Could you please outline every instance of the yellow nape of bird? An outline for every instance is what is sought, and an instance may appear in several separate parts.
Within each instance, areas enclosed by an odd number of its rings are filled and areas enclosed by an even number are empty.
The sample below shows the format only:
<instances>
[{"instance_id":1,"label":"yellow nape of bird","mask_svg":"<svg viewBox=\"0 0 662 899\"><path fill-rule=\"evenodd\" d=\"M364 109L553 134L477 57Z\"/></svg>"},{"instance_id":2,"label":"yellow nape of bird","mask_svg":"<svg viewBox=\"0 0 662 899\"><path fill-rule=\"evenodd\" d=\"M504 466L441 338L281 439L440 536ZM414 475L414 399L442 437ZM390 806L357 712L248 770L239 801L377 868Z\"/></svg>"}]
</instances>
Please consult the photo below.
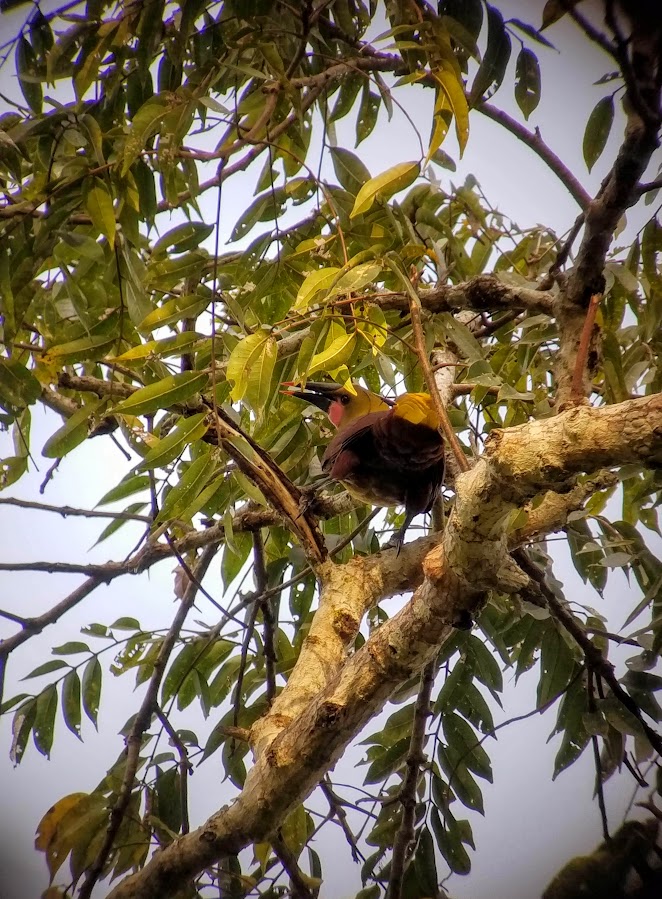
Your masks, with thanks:
<instances>
[{"instance_id":1,"label":"yellow nape of bird","mask_svg":"<svg viewBox=\"0 0 662 899\"><path fill-rule=\"evenodd\" d=\"M390 401L356 384L352 384L355 393L333 382L306 382L300 390L287 383L288 394L310 402L325 411L338 430L327 447L322 459L322 469L333 479L342 483L350 493L363 502L381 506L405 506L405 522L392 538L399 552L408 526L416 515L430 510L442 487L444 472L444 451L443 440L438 430L439 422L430 397L422 393L409 393Z\"/></svg>"}]
</instances>

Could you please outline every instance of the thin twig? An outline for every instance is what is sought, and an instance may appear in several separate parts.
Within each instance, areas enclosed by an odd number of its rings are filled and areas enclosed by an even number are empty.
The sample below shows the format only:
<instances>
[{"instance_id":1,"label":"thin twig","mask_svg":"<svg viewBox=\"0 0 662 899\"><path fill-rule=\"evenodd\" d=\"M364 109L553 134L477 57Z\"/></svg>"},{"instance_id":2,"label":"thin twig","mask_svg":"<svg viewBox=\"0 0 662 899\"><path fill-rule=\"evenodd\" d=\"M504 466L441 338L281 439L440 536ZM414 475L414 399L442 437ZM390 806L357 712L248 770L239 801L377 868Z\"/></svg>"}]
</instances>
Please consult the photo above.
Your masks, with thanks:
<instances>
[{"instance_id":1,"label":"thin twig","mask_svg":"<svg viewBox=\"0 0 662 899\"><path fill-rule=\"evenodd\" d=\"M275 622L273 608L268 598L259 598L267 589L268 582L263 539L260 531L254 531L253 536L254 573L256 601L262 613L263 621L263 648L265 663L265 674L266 696L268 704L271 705L276 694L276 683L275 666L276 662L275 643Z\"/></svg>"},{"instance_id":2,"label":"thin twig","mask_svg":"<svg viewBox=\"0 0 662 899\"><path fill-rule=\"evenodd\" d=\"M568 632L583 651L588 668L598 674L607 684L617 700L637 719L651 745L658 755L662 755L662 739L658 733L651 728L643 718L638 705L619 683L615 676L613 666L604 657L599 649L588 637L581 624L561 602L547 585L544 578L544 572L521 550L515 550L512 554L519 566L531 579L530 588L540 591L554 617Z\"/></svg>"},{"instance_id":3,"label":"thin twig","mask_svg":"<svg viewBox=\"0 0 662 899\"><path fill-rule=\"evenodd\" d=\"M353 860L356 864L365 861L365 857L359 849L357 841L349 825L343 802L334 791L329 777L327 773L319 785L329 805L331 813L335 816L349 846Z\"/></svg>"},{"instance_id":4,"label":"thin twig","mask_svg":"<svg viewBox=\"0 0 662 899\"><path fill-rule=\"evenodd\" d=\"M91 518L103 518L121 520L131 520L146 523L151 523L151 517L134 513L93 510L82 509L69 506L60 506L24 500L12 497L0 498L0 505L9 505L21 508L52 512L59 514L63 517L76 516Z\"/></svg>"},{"instance_id":5,"label":"thin twig","mask_svg":"<svg viewBox=\"0 0 662 899\"><path fill-rule=\"evenodd\" d=\"M241 649L239 668L237 674L233 696L233 726L238 726L241 698L241 694L246 668L249 645L254 632L259 604L253 596L250 608L245 625L245 631Z\"/></svg>"},{"instance_id":6,"label":"thin twig","mask_svg":"<svg viewBox=\"0 0 662 899\"><path fill-rule=\"evenodd\" d=\"M460 471L465 472L469 470L471 466L456 436L445 407L441 401L430 365L426 349L421 320L421 305L413 287L410 296L410 309L414 340L420 364L424 374L429 393L439 420L442 434L452 451Z\"/></svg>"},{"instance_id":7,"label":"thin twig","mask_svg":"<svg viewBox=\"0 0 662 899\"><path fill-rule=\"evenodd\" d=\"M597 735L592 733L591 740L594 755L595 773L595 789L597 794L604 840L608 842L610 838L604 793L603 771ZM596 710L596 706L594 690L594 673L589 669L587 675L587 685L588 707L590 713L595 714Z\"/></svg>"},{"instance_id":8,"label":"thin twig","mask_svg":"<svg viewBox=\"0 0 662 899\"><path fill-rule=\"evenodd\" d=\"M271 844L274 852L290 879L292 888L290 894L293 899L315 899L316 893L312 891L306 882L294 855L280 835L278 834L271 837Z\"/></svg>"},{"instance_id":9,"label":"thin twig","mask_svg":"<svg viewBox=\"0 0 662 899\"><path fill-rule=\"evenodd\" d=\"M537 154L540 158L558 177L581 208L586 209L591 201L591 196L583 187L574 175L554 152L547 145L543 140L538 131L531 132L520 123L502 110L488 103L483 102L476 107L478 111L499 124L520 140Z\"/></svg>"},{"instance_id":10,"label":"thin twig","mask_svg":"<svg viewBox=\"0 0 662 899\"><path fill-rule=\"evenodd\" d=\"M188 802L188 777L192 773L193 768L188 755L188 751L160 705L157 703L154 710L156 715L161 722L169 737L171 742L177 750L179 757L180 785L180 800L182 821L181 826L182 835L188 833L190 829Z\"/></svg>"},{"instance_id":11,"label":"thin twig","mask_svg":"<svg viewBox=\"0 0 662 899\"><path fill-rule=\"evenodd\" d=\"M436 661L427 664L421 674L420 686L415 707L410 744L406 761L407 770L398 797L403 809L401 823L394 840L392 855L390 876L386 899L401 899L404 875L408 849L414 837L416 794L420 770L425 758L423 750L426 736L427 720L430 714L430 700L436 672Z\"/></svg>"},{"instance_id":12,"label":"thin twig","mask_svg":"<svg viewBox=\"0 0 662 899\"><path fill-rule=\"evenodd\" d=\"M206 547L201 555L195 570L196 581L190 580L178 608L171 627L163 641L141 706L135 717L132 729L127 739L127 751L123 777L117 800L110 813L110 817L103 844L100 848L94 861L88 871L79 893L79 899L89 899L94 888L107 862L131 798L132 789L139 762L139 754L143 737L150 723L157 706L157 697L167 664L187 615L193 606L197 590L197 581L202 579L215 554L215 547Z\"/></svg>"}]
</instances>

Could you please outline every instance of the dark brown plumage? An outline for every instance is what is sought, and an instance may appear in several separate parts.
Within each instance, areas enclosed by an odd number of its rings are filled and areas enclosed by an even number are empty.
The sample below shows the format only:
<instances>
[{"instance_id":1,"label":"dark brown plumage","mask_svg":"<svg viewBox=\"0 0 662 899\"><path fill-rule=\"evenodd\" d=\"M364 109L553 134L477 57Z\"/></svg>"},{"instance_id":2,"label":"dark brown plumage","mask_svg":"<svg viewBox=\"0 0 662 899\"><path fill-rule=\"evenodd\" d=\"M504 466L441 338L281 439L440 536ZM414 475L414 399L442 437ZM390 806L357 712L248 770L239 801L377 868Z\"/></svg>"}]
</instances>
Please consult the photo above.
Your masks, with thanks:
<instances>
[{"instance_id":1,"label":"dark brown plumage","mask_svg":"<svg viewBox=\"0 0 662 899\"><path fill-rule=\"evenodd\" d=\"M306 383L304 390L290 392L323 408L338 427L322 458L322 469L332 478L340 482L361 501L380 506L405 506L405 521L393 538L399 552L408 526L416 515L430 510L442 487L444 472L444 448L437 421L429 396L425 394L406 394L396 399L391 406L386 400L354 384L356 395L331 382Z\"/></svg>"}]
</instances>

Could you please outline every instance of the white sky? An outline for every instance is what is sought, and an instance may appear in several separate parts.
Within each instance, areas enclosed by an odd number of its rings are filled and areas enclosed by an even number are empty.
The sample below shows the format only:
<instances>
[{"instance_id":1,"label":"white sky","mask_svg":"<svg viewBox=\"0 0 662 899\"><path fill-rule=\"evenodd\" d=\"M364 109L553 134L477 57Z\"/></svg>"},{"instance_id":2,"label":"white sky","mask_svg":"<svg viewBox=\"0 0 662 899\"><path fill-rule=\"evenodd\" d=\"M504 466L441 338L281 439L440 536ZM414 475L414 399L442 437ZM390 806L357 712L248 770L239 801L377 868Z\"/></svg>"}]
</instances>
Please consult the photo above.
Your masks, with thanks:
<instances>
[{"instance_id":1,"label":"white sky","mask_svg":"<svg viewBox=\"0 0 662 899\"><path fill-rule=\"evenodd\" d=\"M552 785L550 779L558 739L546 744L557 714L553 711L507 728L485 745L493 761L495 785L483 784L486 818L456 810L457 815L470 818L478 851L471 854L473 869L469 878L454 877L446 886L456 899L481 899L498 895L527 899L538 894L564 861L591 850L601 838L598 808L592 799L593 774L590 750ZM30 746L20 767L12 770L8 758L10 739L7 726L0 731L0 759L5 811L2 816L0 890L2 899L37 896L47 883L44 859L31 848L36 824L48 807L67 792L92 789L122 750L122 740L116 733L140 702L127 681L105 674L99 734L84 720L82 744L58 720L52 758L49 763ZM615 124L608 148L589 177L580 154L586 116L606 89L589 85L611 67L602 54L577 36L573 26L561 23L548 34L562 54L534 45L543 66L542 102L529 121L591 192L598 186L620 140L621 130ZM578 211L573 200L546 167L527 149L479 114L472 114L469 145L456 174L441 176L458 184L472 171L490 201L522 227L544 222L561 234L571 226ZM18 684L18 678L49 657L50 647L77 637L78 628L93 621L109 623L121 615L135 615L145 628L167 626L172 614L172 562L154 567L147 578L124 578L94 592L93 597L12 656L6 695L44 685L49 679ZM104 524L0 506L1 559L28 561L38 559L94 563L123 557L140 534L140 526L130 524L99 548L90 549ZM59 422L35 406L33 450L39 468L9 492L16 496L89 508L128 471L129 464L108 440L91 440L66 457L42 498L37 491L50 462L41 458L38 450ZM0 580L3 604L25 616L40 614L76 586L81 579L62 575L2 574ZM555 543L556 575L573 585L573 598L609 612L614 629L618 627L639 597L620 574L612 575L605 602L579 582L565 552ZM401 160L418 157L418 144L404 120L387 125L380 117L379 127L358 151L374 175ZM230 798L233 789L221 783L220 761L213 757L193 776L191 820L194 826ZM352 897L360 885L341 837L335 828L331 851L343 864L330 866L321 899ZM506 670L505 712L495 711L496 723L535 707L536 670L515 684ZM250 197L234 180L224 189L224 231L228 234ZM610 821L616 826L633 787L630 776L606 785ZM543 1L519 2L497 3L503 12L539 24ZM412 91L406 102L425 139L429 131L429 98ZM355 776L350 768L362 755L361 748L347 752L333 779L349 782ZM516 115L510 73L494 101ZM202 742L213 721L203 725L190 713L177 718L176 726L196 729ZM205 581L206 588L223 603L217 564ZM198 617L213 623L217 615L202 598ZM16 15L0 18L0 35L10 35ZM208 197L208 219L213 222L215 197ZM0 454L6 455L7 436L0 434ZM443 149L457 156L452 136ZM1 90L6 90L7 69L0 73ZM14 632L0 619L0 635ZM324 859L330 847L315 847Z\"/></svg>"}]
</instances>

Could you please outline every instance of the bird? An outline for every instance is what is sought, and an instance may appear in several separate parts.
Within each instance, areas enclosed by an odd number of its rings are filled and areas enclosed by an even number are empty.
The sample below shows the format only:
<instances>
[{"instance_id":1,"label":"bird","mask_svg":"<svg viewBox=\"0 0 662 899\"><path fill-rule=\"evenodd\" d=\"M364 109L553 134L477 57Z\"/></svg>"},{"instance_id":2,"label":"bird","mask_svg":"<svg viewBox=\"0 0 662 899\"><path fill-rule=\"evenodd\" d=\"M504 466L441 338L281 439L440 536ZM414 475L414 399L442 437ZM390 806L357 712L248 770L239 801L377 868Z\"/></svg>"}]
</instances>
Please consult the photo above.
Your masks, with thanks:
<instances>
[{"instance_id":1,"label":"bird","mask_svg":"<svg viewBox=\"0 0 662 899\"><path fill-rule=\"evenodd\" d=\"M325 412L337 429L322 457L322 470L332 479L338 481L358 500L377 506L404 506L405 516L403 524L393 536L391 544L400 552L407 529L416 515L430 510L442 487L445 467L443 438L439 432L439 420L429 395L424 393L406 393L391 401L352 382L352 389L330 381L319 382L307 381L299 388L292 382L286 382L287 394L314 404Z\"/></svg>"}]
</instances>

